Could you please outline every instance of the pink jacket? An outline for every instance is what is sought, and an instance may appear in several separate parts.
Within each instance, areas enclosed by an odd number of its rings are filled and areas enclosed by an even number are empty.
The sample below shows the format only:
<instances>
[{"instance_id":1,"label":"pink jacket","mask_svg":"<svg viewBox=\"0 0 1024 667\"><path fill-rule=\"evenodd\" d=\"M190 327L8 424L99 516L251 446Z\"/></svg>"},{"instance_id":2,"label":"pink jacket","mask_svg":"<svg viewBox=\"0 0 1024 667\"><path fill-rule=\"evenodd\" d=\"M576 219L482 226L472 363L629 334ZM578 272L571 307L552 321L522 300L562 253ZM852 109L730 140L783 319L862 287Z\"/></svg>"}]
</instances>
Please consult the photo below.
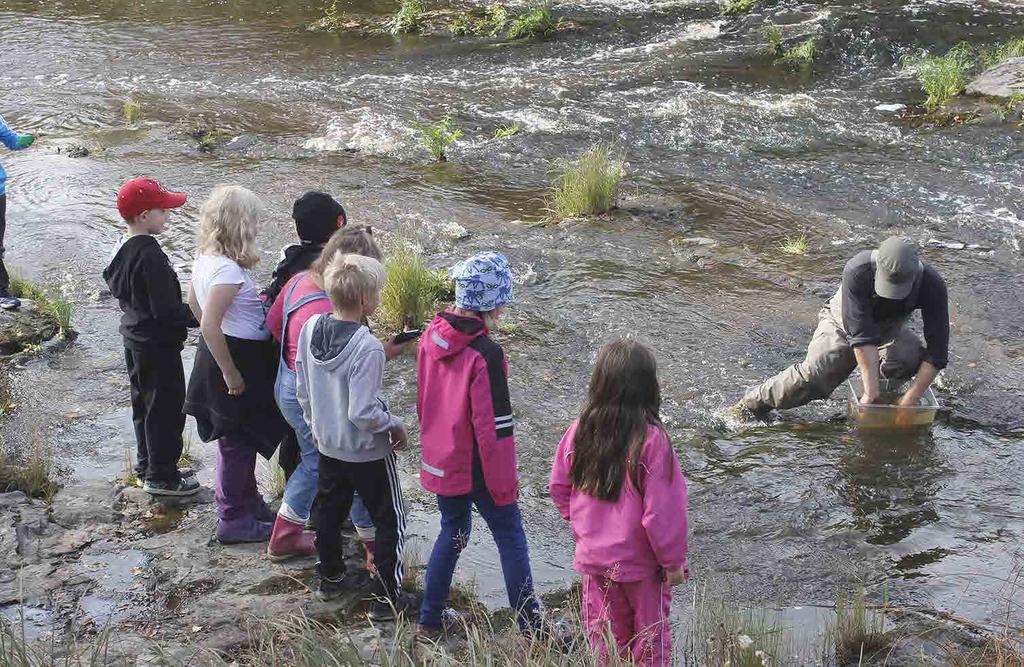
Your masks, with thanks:
<instances>
[{"instance_id":1,"label":"pink jacket","mask_svg":"<svg viewBox=\"0 0 1024 667\"><path fill-rule=\"evenodd\" d=\"M677 570L687 563L687 487L679 462L664 431L657 426L649 426L637 472L640 489L636 489L627 474L617 502L603 501L575 489L569 480L577 422L573 422L559 443L552 468L549 485L550 494L563 518L570 521L576 545L573 567L577 572L624 582L645 580L660 571Z\"/></svg>"},{"instance_id":2,"label":"pink jacket","mask_svg":"<svg viewBox=\"0 0 1024 667\"><path fill-rule=\"evenodd\" d=\"M442 496L464 495L485 487L497 505L510 505L518 498L518 481L512 411L507 380L507 362L501 348L487 336L488 331L481 319L445 312L437 315L421 337L417 359L417 410L421 427L422 460L420 478L423 489Z\"/></svg>"}]
</instances>

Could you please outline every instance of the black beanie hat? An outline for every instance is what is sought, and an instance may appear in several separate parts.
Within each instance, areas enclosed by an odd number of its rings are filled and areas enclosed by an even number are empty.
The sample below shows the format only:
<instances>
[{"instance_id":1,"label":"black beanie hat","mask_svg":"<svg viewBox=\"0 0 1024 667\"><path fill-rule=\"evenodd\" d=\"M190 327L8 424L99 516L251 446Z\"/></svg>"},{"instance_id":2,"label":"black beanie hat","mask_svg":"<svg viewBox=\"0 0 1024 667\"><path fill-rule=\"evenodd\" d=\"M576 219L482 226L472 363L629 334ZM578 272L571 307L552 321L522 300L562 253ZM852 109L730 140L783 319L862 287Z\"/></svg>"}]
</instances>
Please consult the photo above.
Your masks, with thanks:
<instances>
[{"instance_id":1,"label":"black beanie hat","mask_svg":"<svg viewBox=\"0 0 1024 667\"><path fill-rule=\"evenodd\" d=\"M338 228L338 217L342 216L347 219L344 208L327 193L310 191L304 194L295 201L292 214L295 221L297 235L302 242L312 244L324 244Z\"/></svg>"}]
</instances>

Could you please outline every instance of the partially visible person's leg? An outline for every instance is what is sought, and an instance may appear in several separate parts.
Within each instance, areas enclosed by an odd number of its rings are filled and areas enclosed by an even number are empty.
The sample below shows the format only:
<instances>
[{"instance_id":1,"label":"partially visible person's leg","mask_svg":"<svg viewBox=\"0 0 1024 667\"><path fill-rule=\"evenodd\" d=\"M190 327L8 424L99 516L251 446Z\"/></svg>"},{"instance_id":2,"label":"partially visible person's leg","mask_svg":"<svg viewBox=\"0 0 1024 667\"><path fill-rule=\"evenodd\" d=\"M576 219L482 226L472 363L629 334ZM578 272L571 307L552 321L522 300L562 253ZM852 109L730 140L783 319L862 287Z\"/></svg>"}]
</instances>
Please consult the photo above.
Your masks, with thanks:
<instances>
[{"instance_id":1,"label":"partially visible person's leg","mask_svg":"<svg viewBox=\"0 0 1024 667\"><path fill-rule=\"evenodd\" d=\"M281 512L303 523L309 518L312 505L317 493L318 477L320 456L311 431L296 397L295 386L295 374L282 365L277 382L276 394L277 402L283 416L296 435L300 454L299 461L286 484Z\"/></svg>"},{"instance_id":2,"label":"partially visible person's leg","mask_svg":"<svg viewBox=\"0 0 1024 667\"><path fill-rule=\"evenodd\" d=\"M256 449L238 436L227 436L219 439L217 461L215 495L219 519L217 531L217 538L224 543L262 541L270 538L271 524L260 521L253 515L252 498L257 494L255 472Z\"/></svg>"},{"instance_id":3,"label":"partially visible person's leg","mask_svg":"<svg viewBox=\"0 0 1024 667\"><path fill-rule=\"evenodd\" d=\"M582 616L584 631L591 649L598 658L599 664L604 665L610 664L612 655L617 655L623 658L627 657L631 640L634 636L633 611L621 585L607 578L584 574L582 590Z\"/></svg>"},{"instance_id":4,"label":"partially visible person's leg","mask_svg":"<svg viewBox=\"0 0 1024 667\"><path fill-rule=\"evenodd\" d=\"M4 262L5 248L4 242L6 227L6 194L0 194L0 297L6 297L10 295L10 278Z\"/></svg>"},{"instance_id":5,"label":"partially visible person's leg","mask_svg":"<svg viewBox=\"0 0 1024 667\"><path fill-rule=\"evenodd\" d=\"M406 523L404 503L398 472L396 455L392 452L383 460L365 463L353 464L353 481L356 489L370 513L376 532L374 561L376 565L378 592L395 601L401 591L404 573L404 554ZM350 505L345 507L347 515L351 509Z\"/></svg>"},{"instance_id":6,"label":"partially visible person's leg","mask_svg":"<svg viewBox=\"0 0 1024 667\"><path fill-rule=\"evenodd\" d=\"M145 431L148 454L148 468L146 479L176 485L180 480L178 464L183 448L182 434L185 423L185 416L182 410L185 396L185 381L180 352L175 348L153 348L144 349L136 358L142 362L142 377L146 407Z\"/></svg>"},{"instance_id":7,"label":"partially visible person's leg","mask_svg":"<svg viewBox=\"0 0 1024 667\"><path fill-rule=\"evenodd\" d=\"M356 493L354 497L350 517L359 540L363 547L366 554L366 569L371 573L376 572L374 558L376 530L372 518L362 498Z\"/></svg>"},{"instance_id":8,"label":"partially visible person's leg","mask_svg":"<svg viewBox=\"0 0 1024 667\"><path fill-rule=\"evenodd\" d=\"M346 463L324 455L320 461L318 481L320 501L317 505L317 518L316 547L319 558L318 567L321 578L339 580L345 573L345 568L341 525L351 506L353 489Z\"/></svg>"},{"instance_id":9,"label":"partially visible person's leg","mask_svg":"<svg viewBox=\"0 0 1024 667\"><path fill-rule=\"evenodd\" d=\"M785 409L798 407L817 399L827 398L856 368L856 361L853 350L828 307L819 313L819 324L809 344L805 359L781 372L758 386L748 390L740 402L743 407L755 413L762 413L772 409Z\"/></svg>"},{"instance_id":10,"label":"partially visible person's leg","mask_svg":"<svg viewBox=\"0 0 1024 667\"><path fill-rule=\"evenodd\" d=\"M500 506L496 506L488 491L484 490L473 492L472 499L482 517L488 525L498 549L509 602L512 609L516 611L521 630L539 629L541 622L539 606L535 596L527 542L521 519L518 503Z\"/></svg>"},{"instance_id":11,"label":"partially visible person's leg","mask_svg":"<svg viewBox=\"0 0 1024 667\"><path fill-rule=\"evenodd\" d=\"M670 617L672 594L672 587L662 581L660 575L655 575L645 580L620 584L632 611L635 636L632 640L630 648L632 661L637 665L662 666L672 664L672 643Z\"/></svg>"},{"instance_id":12,"label":"partially visible person's leg","mask_svg":"<svg viewBox=\"0 0 1024 667\"><path fill-rule=\"evenodd\" d=\"M458 559L463 549L468 545L472 527L472 503L469 495L451 497L437 496L440 518L440 531L434 545L429 559L425 576L424 597L420 612L419 624L433 628L441 627L442 615L449 597L451 582Z\"/></svg>"}]
</instances>

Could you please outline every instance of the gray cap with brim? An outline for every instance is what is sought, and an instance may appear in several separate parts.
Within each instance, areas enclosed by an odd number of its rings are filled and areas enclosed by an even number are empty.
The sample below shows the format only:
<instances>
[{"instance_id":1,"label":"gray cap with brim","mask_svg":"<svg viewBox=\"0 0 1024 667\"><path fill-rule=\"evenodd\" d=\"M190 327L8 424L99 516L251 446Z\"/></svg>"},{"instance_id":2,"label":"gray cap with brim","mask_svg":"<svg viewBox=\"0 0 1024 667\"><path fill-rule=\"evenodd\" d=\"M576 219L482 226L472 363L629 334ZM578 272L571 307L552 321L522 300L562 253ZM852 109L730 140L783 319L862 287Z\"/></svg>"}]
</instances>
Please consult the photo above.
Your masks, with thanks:
<instances>
[{"instance_id":1,"label":"gray cap with brim","mask_svg":"<svg viewBox=\"0 0 1024 667\"><path fill-rule=\"evenodd\" d=\"M872 252L872 260L875 265L875 292L882 298L893 300L901 300L907 298L912 291L917 278L923 270L923 265L918 256L915 246L909 239L893 236L884 241L878 249Z\"/></svg>"}]
</instances>

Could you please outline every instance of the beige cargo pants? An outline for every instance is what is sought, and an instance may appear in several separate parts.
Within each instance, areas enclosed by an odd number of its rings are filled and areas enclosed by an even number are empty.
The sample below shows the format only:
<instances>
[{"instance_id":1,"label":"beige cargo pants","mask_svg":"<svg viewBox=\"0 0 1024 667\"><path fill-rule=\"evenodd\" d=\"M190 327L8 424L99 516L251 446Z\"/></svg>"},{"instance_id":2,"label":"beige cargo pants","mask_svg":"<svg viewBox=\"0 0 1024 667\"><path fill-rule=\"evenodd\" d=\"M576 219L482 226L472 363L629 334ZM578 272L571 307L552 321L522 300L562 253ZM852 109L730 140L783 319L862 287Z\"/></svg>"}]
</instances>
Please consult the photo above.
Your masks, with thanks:
<instances>
[{"instance_id":1,"label":"beige cargo pants","mask_svg":"<svg viewBox=\"0 0 1024 667\"><path fill-rule=\"evenodd\" d=\"M838 291L819 313L819 324L808 347L806 358L759 385L748 390L741 401L743 407L756 413L773 409L787 409L801 406L813 400L827 398L857 367L855 356L842 325L842 294ZM907 326L909 316L880 323L883 342L879 347L882 378L903 380L913 378L920 366L925 350L920 340Z\"/></svg>"}]
</instances>

